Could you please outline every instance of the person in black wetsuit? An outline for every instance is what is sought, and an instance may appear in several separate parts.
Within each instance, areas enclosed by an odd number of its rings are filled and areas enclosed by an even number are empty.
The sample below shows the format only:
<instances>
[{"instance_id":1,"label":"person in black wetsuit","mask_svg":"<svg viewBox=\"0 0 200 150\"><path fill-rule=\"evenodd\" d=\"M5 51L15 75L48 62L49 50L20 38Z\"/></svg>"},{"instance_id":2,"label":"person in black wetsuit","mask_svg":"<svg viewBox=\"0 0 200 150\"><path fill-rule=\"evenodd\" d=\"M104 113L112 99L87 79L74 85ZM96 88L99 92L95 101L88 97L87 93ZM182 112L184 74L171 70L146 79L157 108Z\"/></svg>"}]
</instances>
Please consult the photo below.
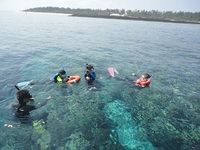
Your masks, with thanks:
<instances>
[{"instance_id":1,"label":"person in black wetsuit","mask_svg":"<svg viewBox=\"0 0 200 150\"><path fill-rule=\"evenodd\" d=\"M18 102L18 104L12 106L14 106L16 110L15 112L15 116L20 119L20 121L24 123L28 122L30 114L30 112L45 105L50 98L46 99L47 100L38 106L36 106L32 104L29 104L35 101L34 100L32 96L28 90L20 90L16 93Z\"/></svg>"},{"instance_id":2,"label":"person in black wetsuit","mask_svg":"<svg viewBox=\"0 0 200 150\"><path fill-rule=\"evenodd\" d=\"M29 112L37 108L33 105L29 105L26 103L33 101L32 95L30 94L28 90L19 90L16 95L17 95L18 104L16 108L16 113L14 114L18 117L26 116L30 114Z\"/></svg>"}]
</instances>

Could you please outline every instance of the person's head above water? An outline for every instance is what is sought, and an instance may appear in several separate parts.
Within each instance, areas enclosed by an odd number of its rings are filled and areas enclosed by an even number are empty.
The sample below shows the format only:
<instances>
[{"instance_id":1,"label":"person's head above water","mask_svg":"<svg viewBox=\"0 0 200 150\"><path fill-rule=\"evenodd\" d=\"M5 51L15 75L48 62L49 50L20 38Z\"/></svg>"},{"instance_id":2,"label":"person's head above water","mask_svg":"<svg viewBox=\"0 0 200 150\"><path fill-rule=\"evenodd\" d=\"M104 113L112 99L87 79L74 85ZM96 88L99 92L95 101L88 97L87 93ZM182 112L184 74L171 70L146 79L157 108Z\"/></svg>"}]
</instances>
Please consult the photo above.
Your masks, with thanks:
<instances>
[{"instance_id":1,"label":"person's head above water","mask_svg":"<svg viewBox=\"0 0 200 150\"><path fill-rule=\"evenodd\" d=\"M86 64L86 68L87 70L91 70L95 68L91 65L89 64Z\"/></svg>"},{"instance_id":2,"label":"person's head above water","mask_svg":"<svg viewBox=\"0 0 200 150\"><path fill-rule=\"evenodd\" d=\"M19 90L17 93L17 98L19 102L20 105L26 105L26 103L32 100L33 100L32 97L32 96L29 92L28 90Z\"/></svg>"},{"instance_id":3,"label":"person's head above water","mask_svg":"<svg viewBox=\"0 0 200 150\"><path fill-rule=\"evenodd\" d=\"M62 70L59 71L59 74L62 75L66 74L66 71L62 69Z\"/></svg>"},{"instance_id":4,"label":"person's head above water","mask_svg":"<svg viewBox=\"0 0 200 150\"><path fill-rule=\"evenodd\" d=\"M62 70L59 71L59 75L63 78L66 78L67 74L66 76L66 71L62 69Z\"/></svg>"},{"instance_id":5,"label":"person's head above water","mask_svg":"<svg viewBox=\"0 0 200 150\"><path fill-rule=\"evenodd\" d=\"M151 75L147 74L149 73L145 73L141 76L143 79L147 79L151 78Z\"/></svg>"}]
</instances>

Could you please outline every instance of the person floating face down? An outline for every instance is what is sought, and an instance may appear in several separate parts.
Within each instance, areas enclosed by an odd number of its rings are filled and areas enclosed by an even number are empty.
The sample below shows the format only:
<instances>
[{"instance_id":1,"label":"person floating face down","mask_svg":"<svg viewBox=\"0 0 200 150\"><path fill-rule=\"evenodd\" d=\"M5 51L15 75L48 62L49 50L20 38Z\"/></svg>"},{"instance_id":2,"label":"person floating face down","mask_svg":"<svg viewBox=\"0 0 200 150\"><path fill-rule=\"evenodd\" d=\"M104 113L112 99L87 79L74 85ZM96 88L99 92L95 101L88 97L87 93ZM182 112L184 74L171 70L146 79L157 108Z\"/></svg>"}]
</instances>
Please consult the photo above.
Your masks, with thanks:
<instances>
[{"instance_id":1,"label":"person floating face down","mask_svg":"<svg viewBox=\"0 0 200 150\"><path fill-rule=\"evenodd\" d=\"M54 77L54 82L56 83L67 82L69 77L69 76L66 75L66 71L64 70L60 70L58 74Z\"/></svg>"},{"instance_id":2,"label":"person floating face down","mask_svg":"<svg viewBox=\"0 0 200 150\"><path fill-rule=\"evenodd\" d=\"M149 73L144 73L146 74L141 75L141 77L135 81L135 85L141 87L149 87L151 83L151 75L147 74Z\"/></svg>"},{"instance_id":3,"label":"person floating face down","mask_svg":"<svg viewBox=\"0 0 200 150\"><path fill-rule=\"evenodd\" d=\"M85 75L84 76L86 81L90 84L95 80L96 76L96 74L94 70L94 67L91 65L86 64L86 68Z\"/></svg>"}]
</instances>

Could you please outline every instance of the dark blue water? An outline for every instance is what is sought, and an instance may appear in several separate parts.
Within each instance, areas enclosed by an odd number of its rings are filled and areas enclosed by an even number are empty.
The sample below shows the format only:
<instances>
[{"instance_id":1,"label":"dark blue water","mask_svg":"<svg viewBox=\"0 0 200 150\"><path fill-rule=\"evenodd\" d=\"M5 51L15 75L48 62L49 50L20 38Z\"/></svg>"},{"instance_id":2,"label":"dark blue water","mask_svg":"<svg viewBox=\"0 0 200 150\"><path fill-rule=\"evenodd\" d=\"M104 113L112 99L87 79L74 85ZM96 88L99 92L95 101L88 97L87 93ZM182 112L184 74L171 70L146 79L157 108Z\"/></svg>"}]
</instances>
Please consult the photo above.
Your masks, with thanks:
<instances>
[{"instance_id":1,"label":"dark blue water","mask_svg":"<svg viewBox=\"0 0 200 150\"><path fill-rule=\"evenodd\" d=\"M52 14L0 12L0 88L0 149L50 149L89 150L93 149L106 150L144 150L148 149L171 150L197 150L200 146L200 74L200 25L149 22L70 17L58 14ZM32 123L22 124L13 114L13 110L11 106L16 100L14 84L28 80L34 80L36 84L27 88L35 98L36 105L45 101L47 97L52 96L45 106L31 112ZM63 66L69 75L79 74L82 78L80 83L73 86L57 85L49 82L49 78L62 68ZM95 84L96 90L90 90L83 78L83 74L86 62L95 66L97 77ZM150 88L140 89L133 86L132 81L137 78L131 74L140 75L145 72L151 73L153 82ZM117 78L108 78L107 68L111 66L116 67L119 73Z\"/></svg>"}]
</instances>

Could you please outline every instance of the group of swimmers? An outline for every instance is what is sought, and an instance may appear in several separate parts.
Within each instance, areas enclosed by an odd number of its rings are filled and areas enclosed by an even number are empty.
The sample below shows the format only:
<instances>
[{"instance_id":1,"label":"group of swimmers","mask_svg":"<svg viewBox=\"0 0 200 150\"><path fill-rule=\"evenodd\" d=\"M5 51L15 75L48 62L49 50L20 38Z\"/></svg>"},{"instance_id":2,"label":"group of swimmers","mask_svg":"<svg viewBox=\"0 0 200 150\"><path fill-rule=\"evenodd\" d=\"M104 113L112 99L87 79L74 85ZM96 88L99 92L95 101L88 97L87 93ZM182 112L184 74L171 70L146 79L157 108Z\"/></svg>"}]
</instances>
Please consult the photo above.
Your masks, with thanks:
<instances>
[{"instance_id":1,"label":"group of swimmers","mask_svg":"<svg viewBox=\"0 0 200 150\"><path fill-rule=\"evenodd\" d=\"M53 79L53 80L55 83L59 83L61 82L71 84L79 82L81 78L79 78L81 77L77 75L71 76L67 76L66 71L63 69L58 72L60 73L57 73ZM86 64L86 67L84 77L88 84L92 84L93 82L96 78L96 74L94 70L94 67L92 65Z\"/></svg>"},{"instance_id":2,"label":"group of swimmers","mask_svg":"<svg viewBox=\"0 0 200 150\"><path fill-rule=\"evenodd\" d=\"M16 116L19 118L29 117L30 111L31 111L45 105L50 98L47 98L44 103L40 104L40 106L31 105L32 102L34 102L34 100L32 96L28 90L24 89L21 89L20 91L19 87L15 86L18 90L17 95L18 104L15 105L16 110L15 115ZM64 83L73 84L79 82L81 78L79 77L81 76L67 76L66 71L63 69L62 69L54 76L53 81L56 83ZM87 63L84 75L84 77L88 84L92 84L95 80L96 78L96 74L93 66L88 64ZM135 81L134 82L135 85L143 88L144 87L149 87L151 82L151 77L149 74L145 73L139 78Z\"/></svg>"}]
</instances>

